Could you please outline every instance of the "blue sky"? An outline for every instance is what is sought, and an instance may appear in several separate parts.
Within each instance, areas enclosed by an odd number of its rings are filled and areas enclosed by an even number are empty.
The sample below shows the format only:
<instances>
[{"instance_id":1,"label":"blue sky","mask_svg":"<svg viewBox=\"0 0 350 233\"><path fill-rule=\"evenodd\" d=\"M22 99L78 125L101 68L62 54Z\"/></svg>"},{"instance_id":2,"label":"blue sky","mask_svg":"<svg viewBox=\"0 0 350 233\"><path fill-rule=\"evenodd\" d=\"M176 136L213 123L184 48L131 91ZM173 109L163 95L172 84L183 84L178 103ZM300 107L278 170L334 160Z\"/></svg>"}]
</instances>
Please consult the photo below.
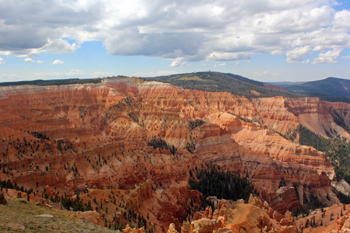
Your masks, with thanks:
<instances>
[{"instance_id":1,"label":"blue sky","mask_svg":"<svg viewBox=\"0 0 350 233\"><path fill-rule=\"evenodd\" d=\"M0 82L43 79L88 78L122 75L142 77L208 70L238 74L258 81L304 81L335 77L349 79L350 51L350 3L346 1L324 0L300 0L286 1L264 0L199 0L195 1L175 0L152 1L140 0L117 1L109 0L82 0L72 1L50 0L6 1L0 0Z\"/></svg>"}]
</instances>

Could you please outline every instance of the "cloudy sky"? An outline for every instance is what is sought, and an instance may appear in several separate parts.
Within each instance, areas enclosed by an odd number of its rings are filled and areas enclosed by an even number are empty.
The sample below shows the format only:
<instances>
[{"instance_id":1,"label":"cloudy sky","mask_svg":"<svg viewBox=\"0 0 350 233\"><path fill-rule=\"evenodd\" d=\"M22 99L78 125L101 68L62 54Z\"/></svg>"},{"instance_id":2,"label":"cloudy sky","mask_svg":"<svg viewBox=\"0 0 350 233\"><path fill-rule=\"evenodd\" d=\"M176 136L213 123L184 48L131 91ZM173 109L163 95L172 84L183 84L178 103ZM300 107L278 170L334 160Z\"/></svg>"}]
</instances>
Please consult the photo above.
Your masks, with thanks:
<instances>
[{"instance_id":1,"label":"cloudy sky","mask_svg":"<svg viewBox=\"0 0 350 233\"><path fill-rule=\"evenodd\" d=\"M237 74L260 81L293 81L322 79L330 76L350 79L350 1L344 0L154 0L0 0L0 82L23 80L103 77L115 75L142 76L151 76L167 74L210 70Z\"/></svg>"}]
</instances>

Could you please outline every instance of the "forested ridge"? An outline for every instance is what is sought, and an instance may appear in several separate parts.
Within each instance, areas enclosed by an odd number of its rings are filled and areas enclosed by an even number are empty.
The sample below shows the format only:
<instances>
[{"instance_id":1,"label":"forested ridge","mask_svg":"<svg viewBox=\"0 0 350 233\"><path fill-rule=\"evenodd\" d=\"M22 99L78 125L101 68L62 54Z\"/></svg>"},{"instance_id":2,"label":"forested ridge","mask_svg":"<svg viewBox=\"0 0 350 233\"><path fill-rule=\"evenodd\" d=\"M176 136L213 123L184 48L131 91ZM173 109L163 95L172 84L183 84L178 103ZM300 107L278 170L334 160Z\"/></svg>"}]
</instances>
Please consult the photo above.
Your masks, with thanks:
<instances>
[{"instance_id":1,"label":"forested ridge","mask_svg":"<svg viewBox=\"0 0 350 233\"><path fill-rule=\"evenodd\" d=\"M301 95L284 90L272 89L265 86L264 83L249 79L238 75L227 73L212 72L201 72L181 74L177 74L173 75L156 77L152 78L144 78L144 80L149 81L157 81L161 82L170 83L176 86L182 87L186 89L207 91L216 92L228 92L237 95L242 95L248 97L270 97L275 96L296 97L300 97ZM259 93L258 96L252 93L253 90Z\"/></svg>"},{"instance_id":2,"label":"forested ridge","mask_svg":"<svg viewBox=\"0 0 350 233\"><path fill-rule=\"evenodd\" d=\"M339 138L339 137L331 139L327 139L311 131L305 127L300 124L293 134L298 133L299 135L299 144L304 145L311 146L320 151L325 152L326 155L333 163L336 174L336 178L339 180L343 179L350 184L350 144L346 143L344 139Z\"/></svg>"}]
</instances>

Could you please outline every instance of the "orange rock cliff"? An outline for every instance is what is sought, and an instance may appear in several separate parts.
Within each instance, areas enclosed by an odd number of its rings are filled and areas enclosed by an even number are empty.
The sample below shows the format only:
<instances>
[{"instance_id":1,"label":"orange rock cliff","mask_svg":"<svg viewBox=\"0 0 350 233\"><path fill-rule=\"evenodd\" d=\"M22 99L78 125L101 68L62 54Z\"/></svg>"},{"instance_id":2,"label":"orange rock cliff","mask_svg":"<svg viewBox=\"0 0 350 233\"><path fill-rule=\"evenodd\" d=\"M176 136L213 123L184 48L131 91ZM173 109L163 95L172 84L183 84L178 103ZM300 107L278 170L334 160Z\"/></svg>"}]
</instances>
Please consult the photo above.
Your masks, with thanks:
<instances>
[{"instance_id":1,"label":"orange rock cliff","mask_svg":"<svg viewBox=\"0 0 350 233\"><path fill-rule=\"evenodd\" d=\"M81 195L80 200L92 200L92 208L97 210L109 223L117 219L127 223L132 215L147 222L145 227L156 232L167 232L172 222L172 229L179 230L190 202L201 203L202 194L197 191L188 189L189 170L207 163L218 165L222 169L248 176L264 201L281 215L303 204L305 186L328 205L338 204L339 200L333 192L331 181L335 175L332 163L324 154L311 147L303 146L285 139L281 134L286 134L301 125L325 137L337 135L349 139L350 135L333 121L330 112L336 112L348 122L350 104L325 102L315 98L304 98L290 99L282 97L250 99L228 93L187 90L165 83L128 78L112 78L97 84L88 84L53 86L18 86L0 87L0 180L10 180L27 189L33 188L37 193L43 193L47 185L51 188L48 196L71 195L82 185L90 189L89 193ZM159 138L174 148L153 148L149 143L155 138ZM283 178L287 187L280 188L279 184ZM204 124L191 126L196 120L201 120ZM192 145L193 151L188 151L188 145ZM294 190L293 183L298 191Z\"/></svg>"}]
</instances>

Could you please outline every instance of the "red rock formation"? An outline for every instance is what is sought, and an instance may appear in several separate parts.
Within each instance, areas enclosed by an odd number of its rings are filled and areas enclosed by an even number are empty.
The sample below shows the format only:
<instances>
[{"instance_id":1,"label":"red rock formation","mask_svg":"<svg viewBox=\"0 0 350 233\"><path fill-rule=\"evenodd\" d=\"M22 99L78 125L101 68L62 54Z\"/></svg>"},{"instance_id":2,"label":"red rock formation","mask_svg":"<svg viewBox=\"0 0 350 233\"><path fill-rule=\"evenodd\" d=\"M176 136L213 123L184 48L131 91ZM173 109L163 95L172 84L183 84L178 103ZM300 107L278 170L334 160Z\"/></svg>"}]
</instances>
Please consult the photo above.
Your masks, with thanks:
<instances>
[{"instance_id":1,"label":"red rock formation","mask_svg":"<svg viewBox=\"0 0 350 233\"><path fill-rule=\"evenodd\" d=\"M137 229L131 228L130 227L128 224L125 229L122 230L123 233L145 233L145 231L144 227L142 228Z\"/></svg>"},{"instance_id":2,"label":"red rock formation","mask_svg":"<svg viewBox=\"0 0 350 233\"><path fill-rule=\"evenodd\" d=\"M279 189L278 189L276 193L272 193L266 196L265 199L269 202L269 206L273 209L283 214L287 211L289 210L290 211L296 208L300 207L300 204L294 188L293 186L284 186Z\"/></svg>"},{"instance_id":3,"label":"red rock formation","mask_svg":"<svg viewBox=\"0 0 350 233\"><path fill-rule=\"evenodd\" d=\"M102 226L103 228L104 224L104 221L102 217L98 212L94 211L87 211L83 212L76 212L78 218L82 220L85 219L89 220L91 223Z\"/></svg>"},{"instance_id":4,"label":"red rock formation","mask_svg":"<svg viewBox=\"0 0 350 233\"><path fill-rule=\"evenodd\" d=\"M5 198L3 193L0 191L0 204L7 204L7 202Z\"/></svg>"},{"instance_id":5,"label":"red rock formation","mask_svg":"<svg viewBox=\"0 0 350 233\"><path fill-rule=\"evenodd\" d=\"M169 226L169 228L167 232L168 233L178 233L178 232L175 228L175 226L172 222Z\"/></svg>"},{"instance_id":6,"label":"red rock formation","mask_svg":"<svg viewBox=\"0 0 350 233\"><path fill-rule=\"evenodd\" d=\"M292 222L290 225L287 219L281 220L281 223L289 226L282 226L279 221L277 222L270 219L266 209L258 198L251 197L250 200L255 205L249 204L245 204L241 202L235 202L224 200L220 200L218 206L218 212L220 213L220 217L211 219L205 217L195 220L190 223L184 222L180 233L198 233L231 232L235 233L244 232L296 232L296 227ZM277 231L271 228L272 222L273 221L274 225L279 230ZM200 215L205 215L209 214L209 211L203 211ZM275 212L275 216L279 213Z\"/></svg>"},{"instance_id":7,"label":"red rock formation","mask_svg":"<svg viewBox=\"0 0 350 233\"><path fill-rule=\"evenodd\" d=\"M284 134L294 129L301 123L310 129L323 135L325 131L332 131L346 136L346 132L334 123L332 116L335 112L350 126L350 105L346 104L324 102L314 98L289 99L280 97L251 99L226 93L186 90L163 83L124 78L106 79L101 83L77 85L0 87L0 165L5 171L0 173L0 179L15 181L19 186L41 192L48 185L52 194L70 194L82 184L99 189L112 188L129 189L152 178L153 184L144 185L148 187L131 191L124 203L146 218L149 213L150 221L157 223L158 232L165 232L171 222L179 229L190 198L200 200L200 194L186 189L188 178L188 171L205 163L213 163L221 166L221 168L249 176L262 197L270 197L277 194L279 180L283 177L288 185L307 186L320 197L330 197L330 201L324 198L329 206L338 202L332 191L330 180L334 174L333 165L323 154L309 147L304 147L288 141L273 131ZM147 143L154 137L160 138L177 149L175 152L164 148L154 148ZM280 197L287 203L277 206L280 210L296 207L295 198L281 193ZM202 120L204 124L193 128L188 125L194 120ZM211 218L216 218L221 213L213 212ZM317 123L312 120L316 118L321 120ZM144 199L154 205L149 206ZM116 211L117 215L122 216L121 212ZM325 125L322 132L321 124Z\"/></svg>"}]
</instances>

